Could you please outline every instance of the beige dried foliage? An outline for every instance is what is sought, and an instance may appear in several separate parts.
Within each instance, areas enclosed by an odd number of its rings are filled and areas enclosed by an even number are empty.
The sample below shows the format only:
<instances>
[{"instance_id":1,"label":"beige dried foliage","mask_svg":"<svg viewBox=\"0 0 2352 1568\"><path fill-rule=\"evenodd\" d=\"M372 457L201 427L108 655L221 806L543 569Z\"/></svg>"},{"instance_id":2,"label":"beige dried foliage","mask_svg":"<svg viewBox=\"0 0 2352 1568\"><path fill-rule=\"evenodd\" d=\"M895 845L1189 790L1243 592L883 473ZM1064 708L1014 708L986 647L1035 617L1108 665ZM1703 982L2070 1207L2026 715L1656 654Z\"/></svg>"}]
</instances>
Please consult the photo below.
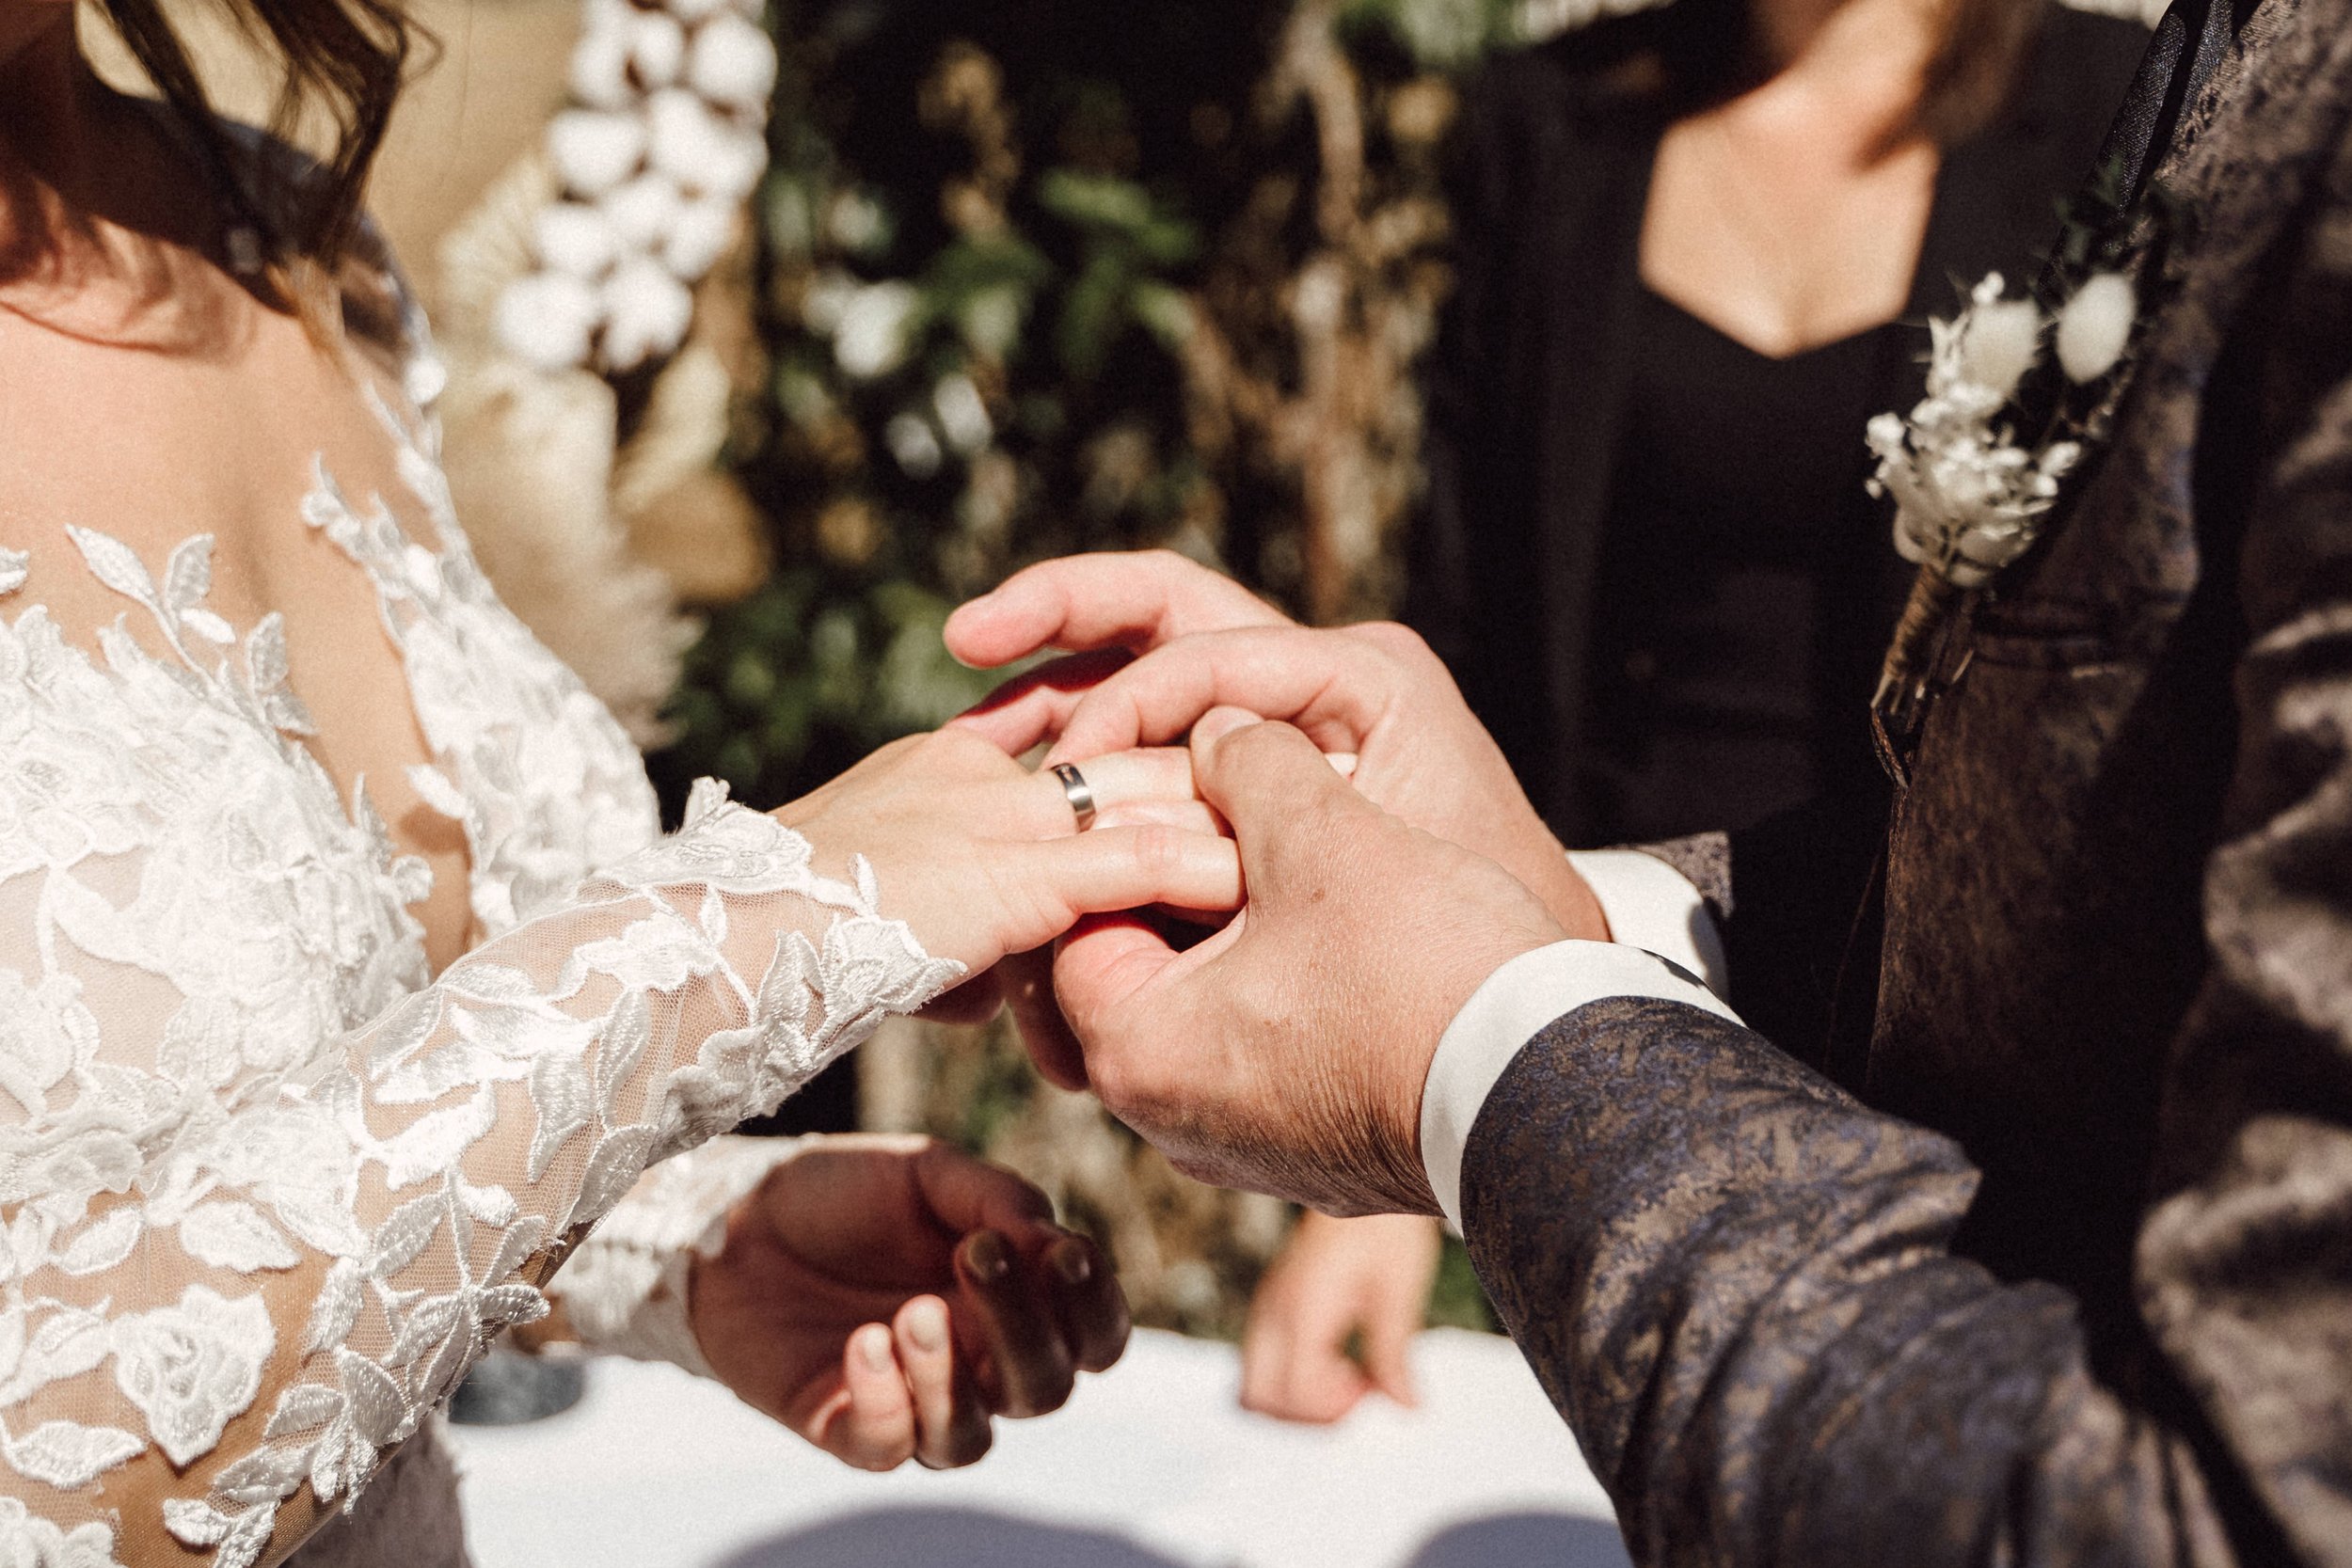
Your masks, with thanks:
<instances>
[{"instance_id":1,"label":"beige dried foliage","mask_svg":"<svg viewBox=\"0 0 2352 1568\"><path fill-rule=\"evenodd\" d=\"M442 242L437 294L450 382L440 405L445 464L456 505L484 569L518 617L605 702L642 745L662 739L659 713L674 687L694 626L677 610L677 591L669 578L637 557L615 505L617 401L611 386L585 370L548 373L519 364L498 349L488 325L498 292L530 266L527 231L532 214L552 195L553 180L536 154L518 163Z\"/></svg>"}]
</instances>

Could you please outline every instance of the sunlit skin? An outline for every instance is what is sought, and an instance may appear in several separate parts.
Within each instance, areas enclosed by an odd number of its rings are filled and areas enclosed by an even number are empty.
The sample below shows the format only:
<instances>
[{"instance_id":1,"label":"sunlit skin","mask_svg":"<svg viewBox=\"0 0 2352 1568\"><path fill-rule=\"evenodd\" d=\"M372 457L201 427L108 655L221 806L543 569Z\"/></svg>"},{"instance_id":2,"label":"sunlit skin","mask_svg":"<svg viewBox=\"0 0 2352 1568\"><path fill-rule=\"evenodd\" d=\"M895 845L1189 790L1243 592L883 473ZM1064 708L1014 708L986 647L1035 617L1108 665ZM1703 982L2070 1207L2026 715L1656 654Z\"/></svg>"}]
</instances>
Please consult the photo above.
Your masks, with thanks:
<instances>
[{"instance_id":1,"label":"sunlit skin","mask_svg":"<svg viewBox=\"0 0 2352 1568\"><path fill-rule=\"evenodd\" d=\"M215 537L210 608L239 628L282 614L295 689L318 721L308 745L346 795L362 776L399 848L428 862L434 892L413 908L436 969L476 942L463 832L414 795L407 769L431 760L372 581L299 515L317 455L351 496L383 495L421 544L437 544L398 476L395 449L365 397L370 385L397 407L396 345L339 337L227 267L227 203L157 106L112 92L83 63L69 0L0 0L0 546L31 552L31 578L0 614L41 604L85 649L126 606L86 569L65 529L86 523L114 535L152 566L192 534ZM922 1142L851 1140L790 1161L732 1214L723 1251L695 1267L689 1313L707 1357L739 1396L853 1465L967 1464L985 1449L993 1417L1045 1412L1066 1399L1075 1373L1109 1365L1126 1336L1125 1305L1099 1251L1053 1224L1047 1200L1012 1174ZM1159 902L1229 911L1240 898L1238 862L1197 801L1182 752L1104 759L1094 770L1105 825L1080 836L1057 782L1034 776L979 738L953 735L903 741L783 812L836 876L855 850L874 857L888 911L908 920L931 952L984 974L1007 953L1044 945L1084 911ZM161 1495L189 1495L257 1439L268 1399L232 1422L222 1445L174 1477L153 1450L101 1478L95 1502L121 1518L118 1553L129 1564L188 1560L160 1528ZM278 1323L302 1323L325 1267L318 1260L259 1280ZM268 1562L292 1550L318 1521L307 1489L281 1508ZM282 1331L279 1373L298 1338Z\"/></svg>"}]
</instances>

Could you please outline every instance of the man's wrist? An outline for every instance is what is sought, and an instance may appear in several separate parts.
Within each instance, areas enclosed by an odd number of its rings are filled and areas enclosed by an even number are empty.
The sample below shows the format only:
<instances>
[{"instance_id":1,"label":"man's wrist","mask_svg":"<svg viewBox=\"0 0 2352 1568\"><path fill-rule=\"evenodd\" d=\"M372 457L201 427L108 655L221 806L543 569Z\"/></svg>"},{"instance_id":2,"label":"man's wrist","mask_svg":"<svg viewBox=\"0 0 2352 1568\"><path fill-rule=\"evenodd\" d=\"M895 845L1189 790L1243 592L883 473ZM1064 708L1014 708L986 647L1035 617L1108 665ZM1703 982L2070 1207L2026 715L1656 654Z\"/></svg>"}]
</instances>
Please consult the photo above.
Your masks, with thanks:
<instances>
[{"instance_id":1,"label":"man's wrist","mask_svg":"<svg viewBox=\"0 0 2352 1568\"><path fill-rule=\"evenodd\" d=\"M1472 1126L1495 1083L1526 1043L1551 1022L1593 1002L1619 996L1640 996L1684 1003L1738 1022L1729 1007L1689 973L1645 951L1616 943L1569 940L1522 953L1496 968L1463 1005L1440 1037L1430 1061L1421 1098L1419 1143L1426 1183L1441 1213L1459 1228L1461 1161Z\"/></svg>"}]
</instances>

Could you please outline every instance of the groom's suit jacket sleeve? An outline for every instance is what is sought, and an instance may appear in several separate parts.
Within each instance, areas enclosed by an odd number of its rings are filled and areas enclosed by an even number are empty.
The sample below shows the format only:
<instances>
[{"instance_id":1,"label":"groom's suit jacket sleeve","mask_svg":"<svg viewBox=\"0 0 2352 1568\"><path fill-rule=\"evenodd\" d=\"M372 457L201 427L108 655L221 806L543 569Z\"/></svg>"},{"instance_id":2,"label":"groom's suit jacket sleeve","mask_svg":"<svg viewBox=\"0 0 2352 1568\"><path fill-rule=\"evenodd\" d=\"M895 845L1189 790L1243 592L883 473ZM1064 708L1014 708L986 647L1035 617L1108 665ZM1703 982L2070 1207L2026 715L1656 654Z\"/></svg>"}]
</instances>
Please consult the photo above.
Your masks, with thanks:
<instances>
[{"instance_id":1,"label":"groom's suit jacket sleeve","mask_svg":"<svg viewBox=\"0 0 2352 1568\"><path fill-rule=\"evenodd\" d=\"M1595 999L1569 979L1570 948L1534 955L1482 990L1455 1030L1540 1014L1545 986L1570 1004L1507 1051L1457 1149L1426 1148L1433 1170L1458 1160L1457 1218L1496 1305L1612 1496L1639 1562L1802 1565L2352 1562L2352 151L2338 150L2311 195L2312 224L2278 253L2248 372L2253 492L2236 580L2244 627L2233 775L2202 879L2207 973L2167 1058L2153 1190L2137 1242L2137 1301L2149 1351L2127 1378L2090 1364L2074 1298L2046 1283L2007 1284L1950 1248L1979 1178L1955 1141L1874 1110L1679 979ZM1430 1085L1474 1055L1450 1036Z\"/></svg>"}]
</instances>

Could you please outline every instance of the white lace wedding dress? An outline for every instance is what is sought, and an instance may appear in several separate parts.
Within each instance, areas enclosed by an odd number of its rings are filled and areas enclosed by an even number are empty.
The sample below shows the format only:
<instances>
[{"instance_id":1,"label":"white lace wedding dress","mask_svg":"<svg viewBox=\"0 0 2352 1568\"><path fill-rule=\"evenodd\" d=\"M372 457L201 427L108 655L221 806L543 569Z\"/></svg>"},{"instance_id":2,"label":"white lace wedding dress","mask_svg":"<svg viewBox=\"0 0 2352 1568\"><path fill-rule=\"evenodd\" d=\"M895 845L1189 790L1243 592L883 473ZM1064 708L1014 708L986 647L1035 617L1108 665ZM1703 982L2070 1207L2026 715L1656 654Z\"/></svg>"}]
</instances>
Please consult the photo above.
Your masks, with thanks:
<instances>
[{"instance_id":1,"label":"white lace wedding dress","mask_svg":"<svg viewBox=\"0 0 2352 1568\"><path fill-rule=\"evenodd\" d=\"M301 1550L300 1563L462 1563L449 1466L431 1445L435 1410L498 1331L547 1310L540 1288L568 1236L624 1206L563 1279L572 1318L622 1348L695 1360L675 1284L684 1253L772 1158L766 1149L710 1150L630 1195L644 1171L774 1104L892 1011L917 1006L959 974L885 916L862 861L846 882L817 876L803 839L704 785L681 832L662 839L639 756L597 702L501 607L461 542L423 414L437 376L418 337L405 408L377 401L408 494L387 500L344 496L321 464L304 517L372 581L434 763L411 782L464 828L478 945L434 977L412 906L431 883L424 863L400 854L360 789L345 800L310 752L278 617L238 628L207 609L210 541L197 537L152 562L98 531L73 533L82 561L135 621L97 629L98 657L22 594L28 557L0 550L0 1566L104 1568L135 1540L198 1548L215 1568L244 1568L269 1550L281 1504L303 1489L343 1511ZM437 550L420 546L401 513L429 520Z\"/></svg>"}]
</instances>

